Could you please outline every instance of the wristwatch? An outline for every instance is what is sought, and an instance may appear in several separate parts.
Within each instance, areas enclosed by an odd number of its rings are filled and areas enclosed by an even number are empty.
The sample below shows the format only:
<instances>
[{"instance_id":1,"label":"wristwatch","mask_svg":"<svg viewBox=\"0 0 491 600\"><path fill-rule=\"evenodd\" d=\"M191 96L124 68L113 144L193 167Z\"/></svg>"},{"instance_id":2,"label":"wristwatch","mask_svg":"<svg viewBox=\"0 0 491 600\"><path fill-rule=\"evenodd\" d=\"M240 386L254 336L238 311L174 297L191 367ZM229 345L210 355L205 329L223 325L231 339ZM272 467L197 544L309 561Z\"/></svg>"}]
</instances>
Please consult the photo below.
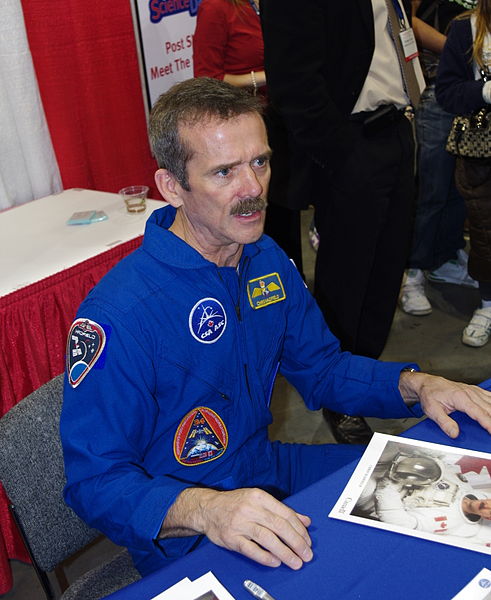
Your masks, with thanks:
<instances>
[{"instance_id":1,"label":"wristwatch","mask_svg":"<svg viewBox=\"0 0 491 600\"><path fill-rule=\"evenodd\" d=\"M419 402L419 399L405 399L404 397L404 402L407 407L411 408ZM401 369L401 373L405 372L409 372L414 373L419 371L413 367L403 367L405 368Z\"/></svg>"}]
</instances>

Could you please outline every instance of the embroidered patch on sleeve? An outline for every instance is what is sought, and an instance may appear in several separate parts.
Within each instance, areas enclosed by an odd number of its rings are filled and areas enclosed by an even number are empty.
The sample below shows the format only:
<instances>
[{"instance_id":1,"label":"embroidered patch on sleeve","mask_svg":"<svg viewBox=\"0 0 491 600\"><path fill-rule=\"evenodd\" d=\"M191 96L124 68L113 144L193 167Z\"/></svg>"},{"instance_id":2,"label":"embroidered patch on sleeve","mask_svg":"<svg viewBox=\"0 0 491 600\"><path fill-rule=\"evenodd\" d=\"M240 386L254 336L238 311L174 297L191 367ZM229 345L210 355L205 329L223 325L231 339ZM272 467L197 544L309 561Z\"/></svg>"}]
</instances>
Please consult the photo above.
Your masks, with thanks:
<instances>
[{"instance_id":1,"label":"embroidered patch on sleeve","mask_svg":"<svg viewBox=\"0 0 491 600\"><path fill-rule=\"evenodd\" d=\"M278 273L273 273L248 281L247 286L247 291L250 304L253 309L259 309L278 302L285 300L286 296L282 282Z\"/></svg>"},{"instance_id":2,"label":"embroidered patch on sleeve","mask_svg":"<svg viewBox=\"0 0 491 600\"><path fill-rule=\"evenodd\" d=\"M102 326L95 322L88 319L79 318L74 321L68 334L67 347L67 374L70 385L74 388L78 386L98 360L105 346L106 340L106 334Z\"/></svg>"},{"instance_id":3,"label":"embroidered patch on sleeve","mask_svg":"<svg viewBox=\"0 0 491 600\"><path fill-rule=\"evenodd\" d=\"M178 426L174 439L174 454L177 461L181 464L187 466L194 466L217 459L224 454L228 445L228 433L224 423L217 413L206 407L197 407L186 414Z\"/></svg>"}]
</instances>

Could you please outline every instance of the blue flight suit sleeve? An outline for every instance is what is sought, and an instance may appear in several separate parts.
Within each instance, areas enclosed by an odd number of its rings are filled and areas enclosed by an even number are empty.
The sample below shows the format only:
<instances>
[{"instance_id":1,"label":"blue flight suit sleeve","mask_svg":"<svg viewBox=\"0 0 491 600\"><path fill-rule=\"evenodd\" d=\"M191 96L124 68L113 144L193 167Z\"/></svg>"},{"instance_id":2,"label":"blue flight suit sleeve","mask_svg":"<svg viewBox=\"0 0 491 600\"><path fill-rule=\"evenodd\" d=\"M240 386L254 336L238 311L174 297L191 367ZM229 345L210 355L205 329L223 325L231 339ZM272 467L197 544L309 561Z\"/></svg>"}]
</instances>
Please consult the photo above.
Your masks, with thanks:
<instances>
[{"instance_id":1,"label":"blue flight suit sleeve","mask_svg":"<svg viewBox=\"0 0 491 600\"><path fill-rule=\"evenodd\" d=\"M413 363L384 362L340 351L339 340L329 331L322 314L310 292L305 287L297 271L293 269L289 289L300 291L294 302L290 303L286 338L281 359L280 371L296 388L302 396L306 405L313 411L325 406L333 410L348 414L387 418L421 417L423 414L419 403L410 408L406 406L399 392L398 385L401 370L406 367L418 367Z\"/></svg>"},{"instance_id":2,"label":"blue flight suit sleeve","mask_svg":"<svg viewBox=\"0 0 491 600\"><path fill-rule=\"evenodd\" d=\"M119 319L116 310L110 314L89 303L83 304L79 317L88 318L103 326L107 340L104 352L80 384L74 389L66 380L61 425L61 437L64 451L67 482L64 494L66 501L85 522L109 536L114 542L148 553L155 552L155 542L168 509L182 490L190 486L165 475L151 475L145 468L145 455L152 438L158 416L158 407L153 395L155 384L155 371L149 348L144 347L140 340L149 338L142 334L139 339L133 330L133 326ZM192 546L195 537L180 540L176 548L177 555L183 554L183 546ZM168 547L169 557L173 554L173 542L169 540ZM165 554L167 539L158 543Z\"/></svg>"}]
</instances>

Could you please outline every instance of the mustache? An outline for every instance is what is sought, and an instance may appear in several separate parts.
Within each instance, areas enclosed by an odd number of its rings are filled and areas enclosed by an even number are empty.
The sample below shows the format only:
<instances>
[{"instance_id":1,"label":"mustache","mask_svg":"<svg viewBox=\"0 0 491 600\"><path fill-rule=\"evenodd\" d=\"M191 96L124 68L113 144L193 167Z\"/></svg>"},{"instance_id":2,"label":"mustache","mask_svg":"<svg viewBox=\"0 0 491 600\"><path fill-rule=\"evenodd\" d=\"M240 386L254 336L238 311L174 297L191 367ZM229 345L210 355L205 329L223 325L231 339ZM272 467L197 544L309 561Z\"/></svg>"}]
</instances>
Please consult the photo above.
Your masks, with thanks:
<instances>
[{"instance_id":1,"label":"mustache","mask_svg":"<svg viewBox=\"0 0 491 600\"><path fill-rule=\"evenodd\" d=\"M267 202L264 198L258 197L252 198L247 198L240 201L231 209L230 214L232 216L260 211L265 210L267 206Z\"/></svg>"}]
</instances>

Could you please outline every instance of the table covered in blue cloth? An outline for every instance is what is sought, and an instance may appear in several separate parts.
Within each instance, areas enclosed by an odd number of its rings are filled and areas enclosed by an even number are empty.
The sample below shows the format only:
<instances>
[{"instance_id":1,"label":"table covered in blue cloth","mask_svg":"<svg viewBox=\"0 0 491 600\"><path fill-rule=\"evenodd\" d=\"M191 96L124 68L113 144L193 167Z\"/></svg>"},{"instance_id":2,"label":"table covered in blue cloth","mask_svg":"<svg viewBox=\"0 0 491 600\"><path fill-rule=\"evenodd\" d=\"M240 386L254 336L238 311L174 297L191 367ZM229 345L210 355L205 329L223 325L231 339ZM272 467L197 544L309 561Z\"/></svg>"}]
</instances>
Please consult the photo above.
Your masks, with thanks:
<instances>
[{"instance_id":1,"label":"table covered in blue cloth","mask_svg":"<svg viewBox=\"0 0 491 600\"><path fill-rule=\"evenodd\" d=\"M210 570L237 600L251 600L252 596L243 588L243 580L249 579L262 586L277 600L319 599L323 600L390 599L407 600L416 598L444 600L452 598L484 567L491 568L491 557L485 554L327 517L352 474L355 463L334 473L286 500L288 505L312 518L310 532L313 543L314 559L299 571L293 571L283 565L274 569L261 566L235 553L207 544L188 556L108 597L112 600L148 600L185 577L195 579ZM450 440L432 421L426 420L405 432L404 437L480 451L491 452L491 436L464 414L453 414L462 431L456 440ZM490 379L482 387L491 387Z\"/></svg>"}]
</instances>

